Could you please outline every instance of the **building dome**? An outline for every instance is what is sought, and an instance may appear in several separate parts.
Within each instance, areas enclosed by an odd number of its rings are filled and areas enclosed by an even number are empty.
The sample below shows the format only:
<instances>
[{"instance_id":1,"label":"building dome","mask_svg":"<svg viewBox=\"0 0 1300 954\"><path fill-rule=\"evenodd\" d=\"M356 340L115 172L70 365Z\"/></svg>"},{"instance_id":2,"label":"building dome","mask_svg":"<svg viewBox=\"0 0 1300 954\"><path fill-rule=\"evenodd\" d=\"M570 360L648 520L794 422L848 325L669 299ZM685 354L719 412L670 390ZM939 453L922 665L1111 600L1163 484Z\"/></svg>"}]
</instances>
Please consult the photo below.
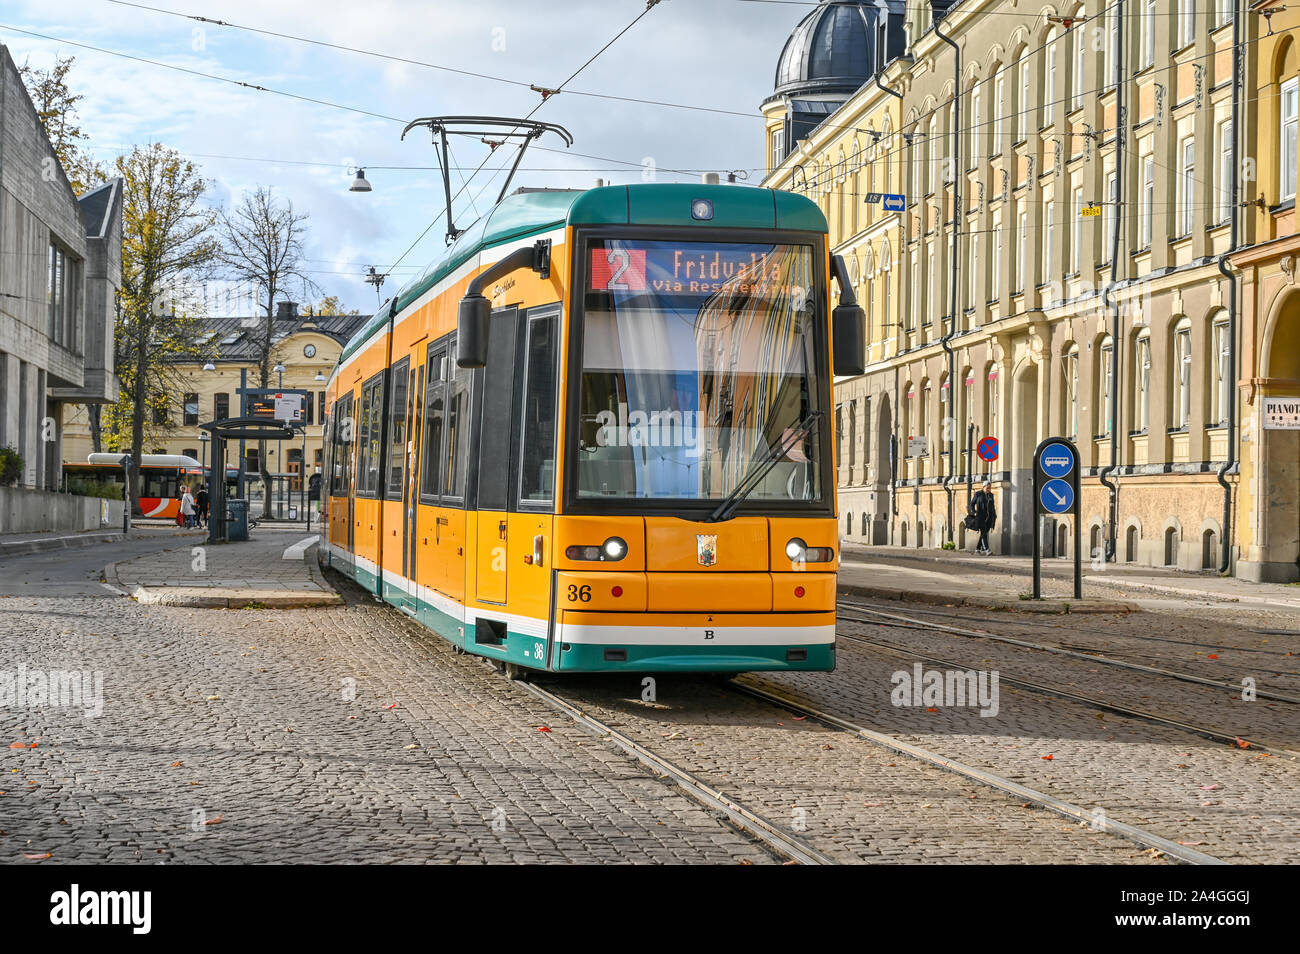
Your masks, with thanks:
<instances>
[{"instance_id":1,"label":"building dome","mask_svg":"<svg viewBox=\"0 0 1300 954\"><path fill-rule=\"evenodd\" d=\"M776 68L775 95L851 94L869 80L876 70L876 26L881 10L876 2L839 2L835 0L822 1L800 21L785 44Z\"/></svg>"}]
</instances>

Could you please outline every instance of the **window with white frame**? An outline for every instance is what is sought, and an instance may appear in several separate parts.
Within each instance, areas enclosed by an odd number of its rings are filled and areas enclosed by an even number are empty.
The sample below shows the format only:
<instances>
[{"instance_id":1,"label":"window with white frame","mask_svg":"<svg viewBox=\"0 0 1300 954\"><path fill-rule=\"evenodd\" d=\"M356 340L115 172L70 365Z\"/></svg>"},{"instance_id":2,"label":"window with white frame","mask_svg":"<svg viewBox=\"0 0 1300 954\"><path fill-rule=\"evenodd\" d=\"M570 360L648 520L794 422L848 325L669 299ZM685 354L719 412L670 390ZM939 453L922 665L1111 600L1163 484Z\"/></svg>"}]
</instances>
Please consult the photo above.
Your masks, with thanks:
<instances>
[{"instance_id":1,"label":"window with white frame","mask_svg":"<svg viewBox=\"0 0 1300 954\"><path fill-rule=\"evenodd\" d=\"M981 95L977 92L973 92L972 97L969 151L969 166L974 169L980 158L980 149L979 145L982 132L981 127Z\"/></svg>"},{"instance_id":2,"label":"window with white frame","mask_svg":"<svg viewBox=\"0 0 1300 954\"><path fill-rule=\"evenodd\" d=\"M1003 140L1004 128L1004 119L1006 114L1005 95L1005 75L999 71L995 84L994 147L994 155L1001 154L1004 148Z\"/></svg>"},{"instance_id":3,"label":"window with white frame","mask_svg":"<svg viewBox=\"0 0 1300 954\"><path fill-rule=\"evenodd\" d=\"M991 240L991 272L989 294L990 301L1000 297L1002 235L1001 210L999 210L993 213Z\"/></svg>"},{"instance_id":4,"label":"window with white frame","mask_svg":"<svg viewBox=\"0 0 1300 954\"><path fill-rule=\"evenodd\" d=\"M1103 88L1111 86L1116 82L1115 72L1116 64L1121 41L1120 26L1120 16L1118 0L1112 0L1106 11L1106 29L1108 38L1104 46L1104 75L1098 85Z\"/></svg>"},{"instance_id":5,"label":"window with white frame","mask_svg":"<svg viewBox=\"0 0 1300 954\"><path fill-rule=\"evenodd\" d=\"M1298 83L1297 78L1293 78L1282 84L1280 94L1279 133L1279 202L1294 200L1296 195L1297 157L1297 115Z\"/></svg>"},{"instance_id":6,"label":"window with white frame","mask_svg":"<svg viewBox=\"0 0 1300 954\"><path fill-rule=\"evenodd\" d=\"M1144 69L1153 65L1155 52L1156 12L1156 0L1145 0L1141 14L1141 51L1140 68Z\"/></svg>"},{"instance_id":7,"label":"window with white frame","mask_svg":"<svg viewBox=\"0 0 1300 954\"><path fill-rule=\"evenodd\" d=\"M1072 235L1070 264L1070 270L1073 275L1081 271L1083 243L1083 212L1084 203L1082 187L1076 187L1073 192L1072 207Z\"/></svg>"},{"instance_id":8,"label":"window with white frame","mask_svg":"<svg viewBox=\"0 0 1300 954\"><path fill-rule=\"evenodd\" d=\"M1099 436L1110 436L1113 417L1112 373L1114 365L1114 352L1112 339L1107 336L1102 339L1099 350L1097 393L1096 407L1097 411L1097 432Z\"/></svg>"},{"instance_id":9,"label":"window with white frame","mask_svg":"<svg viewBox=\"0 0 1300 954\"><path fill-rule=\"evenodd\" d=\"M1179 216L1180 234L1187 235L1192 232L1194 222L1195 204L1195 138L1190 136L1181 141L1179 149Z\"/></svg>"},{"instance_id":10,"label":"window with white frame","mask_svg":"<svg viewBox=\"0 0 1300 954\"><path fill-rule=\"evenodd\" d=\"M987 374L986 391L986 411L987 425L986 434L993 435L998 434L999 400L999 380L1000 372L997 362L990 364Z\"/></svg>"},{"instance_id":11,"label":"window with white frame","mask_svg":"<svg viewBox=\"0 0 1300 954\"><path fill-rule=\"evenodd\" d=\"M1101 253L1102 260L1110 261L1114 245L1115 229L1115 222L1118 212L1117 175L1112 169L1106 173L1106 198L1110 205L1105 206L1101 211L1105 221L1104 243Z\"/></svg>"},{"instance_id":12,"label":"window with white frame","mask_svg":"<svg viewBox=\"0 0 1300 954\"><path fill-rule=\"evenodd\" d=\"M1191 403L1191 375L1192 353L1190 320L1184 317L1175 325L1173 348L1174 367L1172 368L1174 389L1172 405L1173 413L1172 426L1176 429L1185 429L1189 427Z\"/></svg>"},{"instance_id":13,"label":"window with white frame","mask_svg":"<svg viewBox=\"0 0 1300 954\"><path fill-rule=\"evenodd\" d=\"M926 310L923 321L928 326L933 316L940 313L942 306L938 300L936 284L937 276L937 270L935 266L935 251L932 243L927 251L927 293Z\"/></svg>"},{"instance_id":14,"label":"window with white frame","mask_svg":"<svg viewBox=\"0 0 1300 954\"><path fill-rule=\"evenodd\" d=\"M1030 68L1027 48L1021 55L1019 63L1020 97L1017 104L1016 125L1016 141L1025 141L1028 137L1028 132L1031 127L1030 118L1031 113Z\"/></svg>"},{"instance_id":15,"label":"window with white frame","mask_svg":"<svg viewBox=\"0 0 1300 954\"><path fill-rule=\"evenodd\" d=\"M1138 432L1147 432L1149 425L1151 364L1150 330L1145 328L1138 335L1135 341L1134 358L1134 384L1133 429Z\"/></svg>"},{"instance_id":16,"label":"window with white frame","mask_svg":"<svg viewBox=\"0 0 1300 954\"><path fill-rule=\"evenodd\" d=\"M1055 258L1054 250L1055 240L1055 201L1048 200L1044 206L1042 244L1042 258L1041 269L1043 281L1051 281L1055 276L1054 266Z\"/></svg>"},{"instance_id":17,"label":"window with white frame","mask_svg":"<svg viewBox=\"0 0 1300 954\"><path fill-rule=\"evenodd\" d=\"M1211 417L1213 423L1219 425L1227 425L1231 396L1231 348L1229 325L1226 317L1216 318L1213 327L1213 339L1215 352L1213 397L1214 405Z\"/></svg>"},{"instance_id":18,"label":"window with white frame","mask_svg":"<svg viewBox=\"0 0 1300 954\"><path fill-rule=\"evenodd\" d=\"M931 183L928 192L933 193L944 180L942 167L943 159L939 136L937 116L931 118L928 135L928 148L931 158Z\"/></svg>"},{"instance_id":19,"label":"window with white frame","mask_svg":"<svg viewBox=\"0 0 1300 954\"><path fill-rule=\"evenodd\" d=\"M770 164L772 169L777 168L781 163L784 157L784 128L778 127L773 130L772 137L772 143Z\"/></svg>"},{"instance_id":20,"label":"window with white frame","mask_svg":"<svg viewBox=\"0 0 1300 954\"><path fill-rule=\"evenodd\" d=\"M1220 223L1228 221L1232 215L1231 200L1232 183L1234 174L1235 150L1234 128L1231 120L1227 120L1219 124L1217 132L1219 165L1217 179L1216 212L1216 222Z\"/></svg>"},{"instance_id":21,"label":"window with white frame","mask_svg":"<svg viewBox=\"0 0 1300 954\"><path fill-rule=\"evenodd\" d=\"M1178 23L1179 48L1190 46L1194 41L1195 19L1195 13L1194 0L1179 0Z\"/></svg>"},{"instance_id":22,"label":"window with white frame","mask_svg":"<svg viewBox=\"0 0 1300 954\"><path fill-rule=\"evenodd\" d=\"M1057 39L1054 29L1049 35L1045 48L1044 65L1044 87L1042 100L1044 113L1043 122L1044 126L1051 125L1054 120L1054 101L1056 94L1057 54Z\"/></svg>"},{"instance_id":23,"label":"window with white frame","mask_svg":"<svg viewBox=\"0 0 1300 954\"><path fill-rule=\"evenodd\" d=\"M1015 289L1022 291L1026 286L1028 243L1028 212L1022 207L1018 214L1017 257Z\"/></svg>"},{"instance_id":24,"label":"window with white frame","mask_svg":"<svg viewBox=\"0 0 1300 954\"><path fill-rule=\"evenodd\" d=\"M921 307L920 294L920 263L919 254L914 253L912 263L912 299L906 320L906 330L910 331L914 329L916 316Z\"/></svg>"},{"instance_id":25,"label":"window with white frame","mask_svg":"<svg viewBox=\"0 0 1300 954\"><path fill-rule=\"evenodd\" d=\"M977 300L978 288L978 276L980 265L979 253L980 239L979 233L969 235L968 258L968 283L967 306L973 308Z\"/></svg>"},{"instance_id":26,"label":"window with white frame","mask_svg":"<svg viewBox=\"0 0 1300 954\"><path fill-rule=\"evenodd\" d=\"M1075 62L1073 72L1073 80L1071 109L1078 109L1082 107L1083 101L1086 71L1087 35L1085 30L1081 29L1076 31L1075 46Z\"/></svg>"},{"instance_id":27,"label":"window with white frame","mask_svg":"<svg viewBox=\"0 0 1300 954\"><path fill-rule=\"evenodd\" d=\"M1140 242L1142 248L1147 249L1151 247L1153 237L1154 187L1154 158L1148 155L1143 157L1142 164L1142 188L1139 220Z\"/></svg>"},{"instance_id":28,"label":"window with white frame","mask_svg":"<svg viewBox=\"0 0 1300 954\"><path fill-rule=\"evenodd\" d=\"M1071 345L1064 356L1064 372L1068 393L1069 401L1067 427L1069 436L1076 439L1078 435L1079 413L1079 349L1077 345Z\"/></svg>"},{"instance_id":29,"label":"window with white frame","mask_svg":"<svg viewBox=\"0 0 1300 954\"><path fill-rule=\"evenodd\" d=\"M1217 24L1221 26L1226 24L1232 21L1234 0L1218 0L1217 7Z\"/></svg>"}]
</instances>

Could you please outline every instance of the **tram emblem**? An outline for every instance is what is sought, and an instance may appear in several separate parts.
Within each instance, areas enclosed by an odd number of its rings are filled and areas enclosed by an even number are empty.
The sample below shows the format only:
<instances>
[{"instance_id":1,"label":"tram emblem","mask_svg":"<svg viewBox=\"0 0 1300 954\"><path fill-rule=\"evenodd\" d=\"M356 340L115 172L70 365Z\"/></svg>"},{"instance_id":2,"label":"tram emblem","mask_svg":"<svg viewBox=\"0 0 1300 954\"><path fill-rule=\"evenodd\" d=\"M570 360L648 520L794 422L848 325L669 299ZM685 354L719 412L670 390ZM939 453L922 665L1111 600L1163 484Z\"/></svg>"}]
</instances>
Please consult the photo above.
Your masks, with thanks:
<instances>
[{"instance_id":1,"label":"tram emblem","mask_svg":"<svg viewBox=\"0 0 1300 954\"><path fill-rule=\"evenodd\" d=\"M697 534L697 560L699 565L707 567L715 564L717 557L717 534Z\"/></svg>"}]
</instances>

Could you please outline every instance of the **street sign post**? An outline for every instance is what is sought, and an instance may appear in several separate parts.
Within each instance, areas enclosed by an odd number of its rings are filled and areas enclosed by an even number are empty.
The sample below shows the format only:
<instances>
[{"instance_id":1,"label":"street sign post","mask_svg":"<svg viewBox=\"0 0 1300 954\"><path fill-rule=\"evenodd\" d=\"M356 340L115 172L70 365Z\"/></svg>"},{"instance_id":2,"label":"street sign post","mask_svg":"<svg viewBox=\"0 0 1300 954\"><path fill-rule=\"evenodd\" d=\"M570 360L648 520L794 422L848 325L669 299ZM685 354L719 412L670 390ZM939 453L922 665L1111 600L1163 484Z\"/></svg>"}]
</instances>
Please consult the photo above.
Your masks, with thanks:
<instances>
[{"instance_id":1,"label":"street sign post","mask_svg":"<svg viewBox=\"0 0 1300 954\"><path fill-rule=\"evenodd\" d=\"M1060 516L1070 514L1073 520L1074 598L1081 599L1081 568L1080 473L1078 451L1074 444L1066 438L1052 437L1041 442L1036 449L1033 462L1033 492L1035 511L1033 530L1033 599L1041 599L1041 545L1040 524L1042 515Z\"/></svg>"}]
</instances>

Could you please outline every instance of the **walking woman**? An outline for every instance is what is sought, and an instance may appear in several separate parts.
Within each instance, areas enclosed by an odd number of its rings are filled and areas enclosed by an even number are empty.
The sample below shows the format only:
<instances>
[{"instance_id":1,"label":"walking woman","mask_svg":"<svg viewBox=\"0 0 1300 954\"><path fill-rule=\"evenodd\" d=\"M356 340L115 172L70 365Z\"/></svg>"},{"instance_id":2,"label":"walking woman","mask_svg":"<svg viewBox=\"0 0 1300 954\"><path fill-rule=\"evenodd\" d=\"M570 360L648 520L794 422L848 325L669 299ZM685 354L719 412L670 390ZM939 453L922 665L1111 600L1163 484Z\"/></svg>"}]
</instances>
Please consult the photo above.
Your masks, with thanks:
<instances>
[{"instance_id":1,"label":"walking woman","mask_svg":"<svg viewBox=\"0 0 1300 954\"><path fill-rule=\"evenodd\" d=\"M970 504L970 511L975 519L975 528L980 532L976 552L986 555L990 553L989 541L988 536L990 531L995 528L997 516L995 501L990 482L986 480L982 483L981 488L972 498Z\"/></svg>"}]
</instances>

